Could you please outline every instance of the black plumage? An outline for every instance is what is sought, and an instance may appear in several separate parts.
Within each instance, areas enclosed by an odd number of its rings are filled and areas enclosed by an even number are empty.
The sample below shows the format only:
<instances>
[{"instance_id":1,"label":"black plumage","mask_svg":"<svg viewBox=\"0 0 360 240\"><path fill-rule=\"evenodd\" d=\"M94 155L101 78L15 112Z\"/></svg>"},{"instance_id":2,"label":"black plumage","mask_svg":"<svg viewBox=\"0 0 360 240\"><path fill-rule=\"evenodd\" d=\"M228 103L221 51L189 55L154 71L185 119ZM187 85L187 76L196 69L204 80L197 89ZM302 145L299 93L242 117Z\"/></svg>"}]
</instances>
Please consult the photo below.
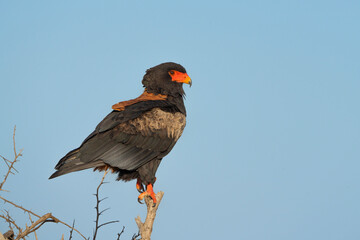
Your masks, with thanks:
<instances>
[{"instance_id":1,"label":"black plumage","mask_svg":"<svg viewBox=\"0 0 360 240\"><path fill-rule=\"evenodd\" d=\"M187 74L185 69L180 65L175 63L164 63L147 70L142 82L145 88L144 94L137 98L129 101L117 103L113 107L114 110L110 113L100 122L96 128L83 142L80 147L71 151L60 160L54 169L58 170L49 178L57 177L61 175L90 168L95 168L100 169L109 168L118 173L118 180L127 180L136 179L146 186L149 184L153 185L155 181L155 173L163 157L169 153L181 135L185 125L186 112L183 99L184 95L184 91L182 87L183 83L191 84L191 81Z\"/></svg>"}]
</instances>

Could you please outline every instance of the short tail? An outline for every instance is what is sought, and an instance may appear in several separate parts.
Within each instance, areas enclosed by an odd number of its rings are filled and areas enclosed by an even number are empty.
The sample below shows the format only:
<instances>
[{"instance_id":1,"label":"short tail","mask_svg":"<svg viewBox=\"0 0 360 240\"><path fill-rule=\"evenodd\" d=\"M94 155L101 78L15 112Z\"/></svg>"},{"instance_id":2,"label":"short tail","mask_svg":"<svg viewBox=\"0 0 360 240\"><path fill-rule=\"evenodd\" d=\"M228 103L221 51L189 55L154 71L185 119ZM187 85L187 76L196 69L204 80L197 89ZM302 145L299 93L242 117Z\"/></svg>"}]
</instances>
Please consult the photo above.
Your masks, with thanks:
<instances>
[{"instance_id":1,"label":"short tail","mask_svg":"<svg viewBox=\"0 0 360 240\"><path fill-rule=\"evenodd\" d=\"M73 172L87 169L104 165L104 162L100 160L93 161L87 162L82 162L80 159L80 149L78 148L71 151L59 161L55 168L57 171L52 174L49 178L50 179L69 173Z\"/></svg>"}]
</instances>

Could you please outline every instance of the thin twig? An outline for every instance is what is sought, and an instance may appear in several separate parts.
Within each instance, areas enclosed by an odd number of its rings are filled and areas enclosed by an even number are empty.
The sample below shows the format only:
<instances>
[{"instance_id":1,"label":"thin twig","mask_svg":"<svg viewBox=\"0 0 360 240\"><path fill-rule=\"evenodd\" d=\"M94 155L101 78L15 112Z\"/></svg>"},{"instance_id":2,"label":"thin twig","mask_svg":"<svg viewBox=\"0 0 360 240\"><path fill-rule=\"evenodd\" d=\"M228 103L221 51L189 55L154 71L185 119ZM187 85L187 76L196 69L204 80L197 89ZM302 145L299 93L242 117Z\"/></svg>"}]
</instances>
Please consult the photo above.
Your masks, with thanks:
<instances>
[{"instance_id":1,"label":"thin twig","mask_svg":"<svg viewBox=\"0 0 360 240\"><path fill-rule=\"evenodd\" d=\"M61 223L71 229L71 235L73 230L77 232L80 235L86 240L88 239L81 234L78 230L64 222L61 221L55 217L50 213L44 214L46 215L41 216L19 205L12 202L1 196L0 195L0 199L6 203L10 204L16 208L20 209L27 213L28 213L31 224L29 227L26 223L26 227L24 231L19 227L11 217L8 211L5 211L7 215L0 215L0 218L3 218L9 224L9 228L13 231L13 225L18 231L18 235L17 233L16 239L25 239L25 237L34 232L36 240L38 239L36 232L41 226L47 222ZM14 159L15 160L11 161L0 155L0 156L4 161L8 168L7 172L4 177L3 181L0 184L0 191L6 191L2 189L10 173L13 174L12 170L19 172L14 168L14 164L18 161L20 156L22 156L22 148L17 154L15 137L16 129L15 125L13 135L13 141ZM33 215L38 218L36 221L31 220Z\"/></svg>"},{"instance_id":2,"label":"thin twig","mask_svg":"<svg viewBox=\"0 0 360 240\"><path fill-rule=\"evenodd\" d=\"M14 174L10 171L13 169L17 172L17 171L13 166L18 160L19 157L22 156L22 151L21 149L19 153L16 152L15 141L15 137L16 127L15 125L13 135L14 153L15 156L13 161L10 161L5 158L1 156L7 165L8 166L8 170L4 177L4 178L0 185L0 191L2 190L3 186L5 183L10 173ZM8 163L9 161L10 165Z\"/></svg>"},{"instance_id":3,"label":"thin twig","mask_svg":"<svg viewBox=\"0 0 360 240\"><path fill-rule=\"evenodd\" d=\"M1 155L0 156L4 161L9 168L11 166L8 164L12 162Z\"/></svg>"},{"instance_id":4,"label":"thin twig","mask_svg":"<svg viewBox=\"0 0 360 240\"><path fill-rule=\"evenodd\" d=\"M0 215L0 218L3 218L7 223L8 221L8 223L10 230L13 230L13 228L10 221L9 222L7 217L4 216L6 215Z\"/></svg>"},{"instance_id":5,"label":"thin twig","mask_svg":"<svg viewBox=\"0 0 360 240\"><path fill-rule=\"evenodd\" d=\"M15 222L11 217L8 212L9 211L5 211L7 212L6 217L4 215L0 215L0 218L6 219L4 220L9 223L9 226L12 231L13 229L14 228L10 225L16 226L15 227L18 231L20 234L22 231L22 230Z\"/></svg>"},{"instance_id":6,"label":"thin twig","mask_svg":"<svg viewBox=\"0 0 360 240\"><path fill-rule=\"evenodd\" d=\"M6 202L7 203L11 204L11 205L15 206L15 207L20 209L37 217L40 218L42 217L38 215L29 210L26 209L21 206L18 205L0 196L0 199Z\"/></svg>"},{"instance_id":7,"label":"thin twig","mask_svg":"<svg viewBox=\"0 0 360 240\"><path fill-rule=\"evenodd\" d=\"M110 221L99 225L98 228L98 229L108 224L110 224L115 223L120 221L117 220L113 220L115 221Z\"/></svg>"},{"instance_id":8,"label":"thin twig","mask_svg":"<svg viewBox=\"0 0 360 240\"><path fill-rule=\"evenodd\" d=\"M16 146L15 137L16 129L16 125L14 126L13 135L13 143L14 155L16 159L17 157Z\"/></svg>"},{"instance_id":9,"label":"thin twig","mask_svg":"<svg viewBox=\"0 0 360 240\"><path fill-rule=\"evenodd\" d=\"M82 237L86 240L88 239L75 228L72 227L66 223L52 216L53 219L55 219L57 220L53 222L64 224L62 225L64 225L71 229L73 229L75 231Z\"/></svg>"},{"instance_id":10,"label":"thin twig","mask_svg":"<svg viewBox=\"0 0 360 240\"><path fill-rule=\"evenodd\" d=\"M65 223L61 221L55 217L50 213L48 213L42 216L29 227L26 227L25 231L24 231L20 234L17 236L16 240L23 238L33 232L40 228L44 223L49 222L60 223L72 229L73 229L86 240L86 237L81 234L78 230Z\"/></svg>"},{"instance_id":11,"label":"thin twig","mask_svg":"<svg viewBox=\"0 0 360 240\"><path fill-rule=\"evenodd\" d=\"M34 223L31 217L31 215L32 214L28 213L30 221L32 224ZM35 230L34 231L35 239L38 240L37 234Z\"/></svg>"},{"instance_id":12,"label":"thin twig","mask_svg":"<svg viewBox=\"0 0 360 240\"><path fill-rule=\"evenodd\" d=\"M140 235L140 230L138 233L133 235L131 239L132 240L137 240L137 239Z\"/></svg>"},{"instance_id":13,"label":"thin twig","mask_svg":"<svg viewBox=\"0 0 360 240\"><path fill-rule=\"evenodd\" d=\"M97 235L99 228L104 225L101 225L99 227L99 220L101 213L102 213L106 210L100 212L99 209L100 202L104 200L104 199L99 200L99 190L102 185L104 182L104 180L109 170L106 170L100 182L100 183L97 188L95 196L96 196L96 208L95 206L96 212L95 229L94 231L93 240L95 240Z\"/></svg>"},{"instance_id":14,"label":"thin twig","mask_svg":"<svg viewBox=\"0 0 360 240\"><path fill-rule=\"evenodd\" d=\"M73 221L72 229L70 231L69 240L73 239L72 238L72 235L75 224L75 218Z\"/></svg>"},{"instance_id":15,"label":"thin twig","mask_svg":"<svg viewBox=\"0 0 360 240\"><path fill-rule=\"evenodd\" d=\"M120 240L120 238L123 233L125 229L125 227L124 225L121 232L117 234L117 240Z\"/></svg>"},{"instance_id":16,"label":"thin twig","mask_svg":"<svg viewBox=\"0 0 360 240\"><path fill-rule=\"evenodd\" d=\"M14 203L0 196L0 200L1 199L7 203L8 203L30 214L39 218L40 219L42 219L43 220L39 222L39 220L37 220L34 224L30 225L33 226L32 228L28 229L27 234L31 233L41 227L44 223L49 222L61 223L69 228L74 230L86 240L87 238L81 234L78 230L72 227L66 223L56 218L50 213L46 214L43 216L41 216ZM21 236L24 235L24 231ZM48 216L46 219L45 216Z\"/></svg>"}]
</instances>

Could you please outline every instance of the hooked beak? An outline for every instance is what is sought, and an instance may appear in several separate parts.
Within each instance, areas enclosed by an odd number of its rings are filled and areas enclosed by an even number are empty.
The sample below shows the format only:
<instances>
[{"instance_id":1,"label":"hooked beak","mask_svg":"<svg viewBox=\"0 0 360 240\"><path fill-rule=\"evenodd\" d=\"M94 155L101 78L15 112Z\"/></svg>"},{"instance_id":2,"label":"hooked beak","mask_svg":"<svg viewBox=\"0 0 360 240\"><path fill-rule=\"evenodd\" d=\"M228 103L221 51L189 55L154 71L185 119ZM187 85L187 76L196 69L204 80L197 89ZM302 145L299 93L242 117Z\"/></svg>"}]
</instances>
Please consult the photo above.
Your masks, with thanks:
<instances>
[{"instance_id":1,"label":"hooked beak","mask_svg":"<svg viewBox=\"0 0 360 240\"><path fill-rule=\"evenodd\" d=\"M172 81L175 81L181 83L185 83L190 85L191 88L192 84L192 81L190 77L189 77L187 73L183 73L178 71L173 70L169 72L170 77L171 75Z\"/></svg>"}]
</instances>

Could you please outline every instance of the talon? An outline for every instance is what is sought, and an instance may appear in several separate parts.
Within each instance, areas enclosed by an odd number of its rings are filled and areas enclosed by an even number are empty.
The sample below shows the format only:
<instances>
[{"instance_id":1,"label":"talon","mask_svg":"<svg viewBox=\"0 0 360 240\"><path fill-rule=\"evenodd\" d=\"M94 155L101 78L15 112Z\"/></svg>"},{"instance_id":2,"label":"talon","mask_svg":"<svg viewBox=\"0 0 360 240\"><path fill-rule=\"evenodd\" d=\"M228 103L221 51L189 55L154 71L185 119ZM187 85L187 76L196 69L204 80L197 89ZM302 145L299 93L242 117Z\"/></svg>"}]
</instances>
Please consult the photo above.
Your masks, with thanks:
<instances>
[{"instance_id":1,"label":"talon","mask_svg":"<svg viewBox=\"0 0 360 240\"><path fill-rule=\"evenodd\" d=\"M144 187L139 177L137 180L136 187L139 193L143 193L145 191L144 188Z\"/></svg>"},{"instance_id":2,"label":"talon","mask_svg":"<svg viewBox=\"0 0 360 240\"><path fill-rule=\"evenodd\" d=\"M140 204L144 204L144 202L142 202L142 198L141 200L139 195L138 199L137 199Z\"/></svg>"},{"instance_id":3,"label":"talon","mask_svg":"<svg viewBox=\"0 0 360 240\"><path fill-rule=\"evenodd\" d=\"M148 184L146 188L146 191L142 192L138 197L138 202L142 204L141 200L143 200L145 196L148 196L152 198L153 202L153 207L155 206L157 202L155 194L153 191L153 187L152 184Z\"/></svg>"}]
</instances>

